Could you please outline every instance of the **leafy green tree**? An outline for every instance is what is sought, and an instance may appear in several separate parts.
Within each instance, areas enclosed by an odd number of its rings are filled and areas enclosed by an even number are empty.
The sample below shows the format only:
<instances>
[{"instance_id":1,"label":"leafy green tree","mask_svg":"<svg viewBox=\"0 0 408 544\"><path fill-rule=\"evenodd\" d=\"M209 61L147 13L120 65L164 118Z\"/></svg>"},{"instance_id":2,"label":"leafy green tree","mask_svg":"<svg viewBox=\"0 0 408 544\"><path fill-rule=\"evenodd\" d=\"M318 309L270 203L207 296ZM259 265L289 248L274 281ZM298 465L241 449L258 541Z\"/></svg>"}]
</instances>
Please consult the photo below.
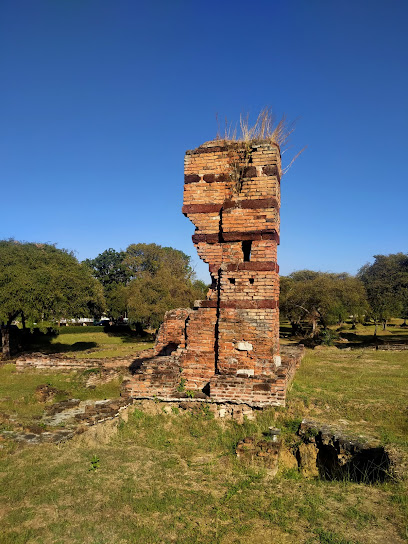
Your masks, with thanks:
<instances>
[{"instance_id":1,"label":"leafy green tree","mask_svg":"<svg viewBox=\"0 0 408 544\"><path fill-rule=\"evenodd\" d=\"M304 331L302 325L302 319L304 318L306 311L302 303L304 302L301 296L300 287L299 283L295 281L291 274L291 276L280 276L280 289L279 308L281 317L288 319L292 328L292 336L303 335Z\"/></svg>"},{"instance_id":2,"label":"leafy green tree","mask_svg":"<svg viewBox=\"0 0 408 544\"><path fill-rule=\"evenodd\" d=\"M388 318L399 316L405 317L407 311L408 301L408 255L403 253L396 254L380 255L374 255L374 263L365 265L360 269L358 274L364 285L367 292L367 296L371 309L371 315L374 320L376 328L375 333L377 332L377 326L378 322L382 322L384 331L386 329Z\"/></svg>"},{"instance_id":3,"label":"leafy green tree","mask_svg":"<svg viewBox=\"0 0 408 544\"><path fill-rule=\"evenodd\" d=\"M127 317L128 311L128 294L127 287L122 284L113 284L105 287L104 291L106 302L106 306L110 316L114 319L117 319L121 317Z\"/></svg>"},{"instance_id":4,"label":"leafy green tree","mask_svg":"<svg viewBox=\"0 0 408 544\"><path fill-rule=\"evenodd\" d=\"M127 312L126 291L125 287L131 277L131 272L124 262L126 255L125 251L117 251L110 247L93 259L86 259L83 263L91 270L92 274L103 286L107 310L110 316L116 319L121 316L126 316Z\"/></svg>"},{"instance_id":5,"label":"leafy green tree","mask_svg":"<svg viewBox=\"0 0 408 544\"><path fill-rule=\"evenodd\" d=\"M338 274L317 272L308 270L297 271L286 277L281 277L280 311L283 316L290 320L292 327L292 334L303 333L301 325L302 321L308 321L312 327L312 336L316 335L319 325L325 329L330 325L342 321L351 314L355 320L366 312L367 305L364 287L360 280L345 273Z\"/></svg>"},{"instance_id":6,"label":"leafy green tree","mask_svg":"<svg viewBox=\"0 0 408 544\"><path fill-rule=\"evenodd\" d=\"M8 340L10 325L18 316L22 317L23 327L26 319L33 321L57 321L64 318L89 316L100 314L104 307L104 299L101 285L92 277L88 268L80 264L72 253L48 244L23 243L13 240L1 240L0 245L0 321L2 325L2 334L3 354L9 357L10 349Z\"/></svg>"},{"instance_id":7,"label":"leafy green tree","mask_svg":"<svg viewBox=\"0 0 408 544\"><path fill-rule=\"evenodd\" d=\"M127 249L125 253L124 263L133 279L139 277L146 272L153 276L162 268L167 268L172 275L192 279L193 277L193 271L190 265L190 257L181 251L170 247L165 247L152 243L150 244L141 243L137 244L131 244Z\"/></svg>"},{"instance_id":8,"label":"leafy green tree","mask_svg":"<svg viewBox=\"0 0 408 544\"><path fill-rule=\"evenodd\" d=\"M191 282L182 277L173 276L166 268L162 268L153 275L146 272L141 275L130 283L128 287L128 301L129 317L134 321L141 324L145 328L157 328L163 320L165 312L173 308L191 306L195 299L196 292Z\"/></svg>"},{"instance_id":9,"label":"leafy green tree","mask_svg":"<svg viewBox=\"0 0 408 544\"><path fill-rule=\"evenodd\" d=\"M101 282L104 287L108 287L113 285L126 284L130 277L130 272L123 262L127 253L120 251L118 252L110 247L93 259L86 259L83 263L89 267L92 271L93 276Z\"/></svg>"},{"instance_id":10,"label":"leafy green tree","mask_svg":"<svg viewBox=\"0 0 408 544\"><path fill-rule=\"evenodd\" d=\"M111 248L98 255L95 259L84 261L87 266L92 270L92 274L102 283L109 314L114 318L127 315L138 324L140 331L145 327L157 327L162 320L165 312L174 307L191 305L194 300L204 298L208 289L204 282L195 280L194 273L190 265L190 257L181 251L170 247L165 247L155 244L138 243L129 245L126 251L116 251Z\"/></svg>"},{"instance_id":11,"label":"leafy green tree","mask_svg":"<svg viewBox=\"0 0 408 544\"><path fill-rule=\"evenodd\" d=\"M192 284L193 290L194 300L202 300L206 298L209 289L209 285L207 285L204 281L200 280L194 280Z\"/></svg>"},{"instance_id":12,"label":"leafy green tree","mask_svg":"<svg viewBox=\"0 0 408 544\"><path fill-rule=\"evenodd\" d=\"M124 262L130 269L132 278L127 287L129 317L143 328L157 328L163 320L165 312L173 308L191 306L196 299L204 298L208 289L204 282L195 279L193 270L190 265L190 257L181 251L170 247L164 247L154 244L132 244L127 248Z\"/></svg>"},{"instance_id":13,"label":"leafy green tree","mask_svg":"<svg viewBox=\"0 0 408 544\"><path fill-rule=\"evenodd\" d=\"M360 278L353 276L348 276L343 279L340 297L342 302L343 312L343 320L347 317L351 316L353 324L352 328L355 329L357 321L362 322L364 317L369 310L369 305L365 288L363 283Z\"/></svg>"}]
</instances>

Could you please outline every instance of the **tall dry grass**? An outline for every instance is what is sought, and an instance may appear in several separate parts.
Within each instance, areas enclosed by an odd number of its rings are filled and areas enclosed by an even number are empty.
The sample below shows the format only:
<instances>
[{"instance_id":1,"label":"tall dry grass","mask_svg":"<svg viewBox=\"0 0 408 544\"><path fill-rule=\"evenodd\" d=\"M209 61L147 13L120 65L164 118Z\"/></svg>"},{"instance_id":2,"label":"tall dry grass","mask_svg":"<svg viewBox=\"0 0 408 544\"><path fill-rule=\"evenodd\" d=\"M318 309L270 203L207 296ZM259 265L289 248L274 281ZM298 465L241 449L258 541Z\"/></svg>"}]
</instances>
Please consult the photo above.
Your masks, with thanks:
<instances>
[{"instance_id":1,"label":"tall dry grass","mask_svg":"<svg viewBox=\"0 0 408 544\"><path fill-rule=\"evenodd\" d=\"M241 142L247 144L263 141L265 141L278 146L283 155L288 149L289 140L295 129L296 121L289 122L284 115L280 120L277 120L270 107L264 107L257 117L255 123L251 124L249 114L241 114L239 122L234 124L225 119L222 127L219 121L218 116L216 116L218 127L216 139L228 142ZM282 170L283 175L287 172L306 147L303 147L290 161Z\"/></svg>"}]
</instances>

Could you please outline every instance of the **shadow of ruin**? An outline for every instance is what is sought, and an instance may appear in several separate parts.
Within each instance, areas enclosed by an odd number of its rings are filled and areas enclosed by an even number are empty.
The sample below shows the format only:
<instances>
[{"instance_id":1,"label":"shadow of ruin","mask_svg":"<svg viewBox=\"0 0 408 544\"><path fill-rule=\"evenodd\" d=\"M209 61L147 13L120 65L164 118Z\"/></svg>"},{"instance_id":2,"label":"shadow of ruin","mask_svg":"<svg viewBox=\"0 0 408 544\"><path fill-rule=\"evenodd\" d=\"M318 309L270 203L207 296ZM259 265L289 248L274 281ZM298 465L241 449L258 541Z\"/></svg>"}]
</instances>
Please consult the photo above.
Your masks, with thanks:
<instances>
[{"instance_id":1,"label":"shadow of ruin","mask_svg":"<svg viewBox=\"0 0 408 544\"><path fill-rule=\"evenodd\" d=\"M122 395L133 399L156 398L169 401L185 397L195 400L208 399L217 403L245 404L255 407L284 405L288 385L303 354L302 348L292 347L281 353L279 343L279 268L277 262L277 246L279 242L279 222L281 159L279 146L268 141L248 142L210 141L185 154L184 198L183 213L196 225L193 241L199 255L209 266L212 282L206 300L196 301L193 309L178 309L167 312L157 337L154 356L133 362L132 377L124 383Z\"/></svg>"}]
</instances>

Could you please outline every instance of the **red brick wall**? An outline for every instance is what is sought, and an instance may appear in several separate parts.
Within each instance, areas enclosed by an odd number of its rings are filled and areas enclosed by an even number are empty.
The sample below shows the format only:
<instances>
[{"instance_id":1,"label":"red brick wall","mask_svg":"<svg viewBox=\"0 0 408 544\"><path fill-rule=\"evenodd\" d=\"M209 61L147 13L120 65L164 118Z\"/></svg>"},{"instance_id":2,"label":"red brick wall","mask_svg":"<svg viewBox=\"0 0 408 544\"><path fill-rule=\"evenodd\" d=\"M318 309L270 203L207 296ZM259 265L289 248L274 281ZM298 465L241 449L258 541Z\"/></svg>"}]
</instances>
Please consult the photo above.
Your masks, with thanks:
<instances>
[{"instance_id":1,"label":"red brick wall","mask_svg":"<svg viewBox=\"0 0 408 544\"><path fill-rule=\"evenodd\" d=\"M279 355L279 317L278 313L279 281L277 261L277 246L279 239L280 173L280 153L278 147L265 142L248 146L235 143L210 142L185 154L185 179L183 212L197 226L193 241L201 258L208 263L213 282L213 290L201 305L200 312L204 308L215 308L217 316L214 331L201 331L200 344L208 346L214 336L215 370L219 374L235 376L238 370L249 370L255 375L264 374L271 376L275 373L273 355ZM201 346L189 335L186 351L190 352L190 342L195 342L194 351L196 358ZM250 244L250 260L245 260L243 241ZM249 350L239 349L243 342L248 343ZM237 166L240 173L238 183L236 174Z\"/></svg>"},{"instance_id":2,"label":"red brick wall","mask_svg":"<svg viewBox=\"0 0 408 544\"><path fill-rule=\"evenodd\" d=\"M210 397L217 401L245 402L265 404L284 404L287 385L297 364L291 357L279 367L279 268L277 264L277 250L280 222L279 218L281 162L279 147L268 142L245 143L214 141L186 153L183 213L192 221L196 228L193 239L198 254L209 266L212 284L206 300L200 301L194 310L177 310L167 313L157 338L156 355L167 355L166 348L171 347L171 358L158 357L143 364L126 388L135 396L152 394L175 395L181 378L187 389L210 391ZM166 372L166 379L161 378L160 371Z\"/></svg>"},{"instance_id":3,"label":"red brick wall","mask_svg":"<svg viewBox=\"0 0 408 544\"><path fill-rule=\"evenodd\" d=\"M180 308L168 311L164 316L164 320L157 334L155 346L155 353L158 355L169 355L179 347L184 348L185 347L186 333L186 321L192 310Z\"/></svg>"}]
</instances>

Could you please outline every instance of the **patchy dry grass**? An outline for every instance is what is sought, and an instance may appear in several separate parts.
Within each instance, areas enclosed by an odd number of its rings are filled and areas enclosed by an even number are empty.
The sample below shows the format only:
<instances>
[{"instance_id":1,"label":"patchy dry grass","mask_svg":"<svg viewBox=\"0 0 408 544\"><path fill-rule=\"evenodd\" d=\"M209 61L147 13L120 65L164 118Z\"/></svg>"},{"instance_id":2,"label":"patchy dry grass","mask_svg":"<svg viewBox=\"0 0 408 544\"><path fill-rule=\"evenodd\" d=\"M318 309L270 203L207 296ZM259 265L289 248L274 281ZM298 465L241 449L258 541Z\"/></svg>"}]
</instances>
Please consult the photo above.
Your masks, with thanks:
<instances>
[{"instance_id":1,"label":"patchy dry grass","mask_svg":"<svg viewBox=\"0 0 408 544\"><path fill-rule=\"evenodd\" d=\"M308 350L306 355L298 372L289 396L289 402L293 410L329 423L339 422L355 431L371 435L387 443L394 443L408 448L408 351L392 352L358 349L350 352L333 348L325 348L320 350Z\"/></svg>"},{"instance_id":2,"label":"patchy dry grass","mask_svg":"<svg viewBox=\"0 0 408 544\"><path fill-rule=\"evenodd\" d=\"M85 382L89 372L59 373L46 373L37 371L27 372L17 372L14 364L0 365L0 428L8 426L7 419L8 415L14 420L25 425L34 424L40 418L44 411L44 403L38 401L35 395L36 386L43 384L47 384L61 391L55 398L53 402L74 398L81 400L115 398L119 396L120 383L118 379L91 389L85 387Z\"/></svg>"},{"instance_id":3,"label":"patchy dry grass","mask_svg":"<svg viewBox=\"0 0 408 544\"><path fill-rule=\"evenodd\" d=\"M272 542L276 544L401 544L406 541L407 498L405 482L393 482L371 485L342 481L307 480L295 470L280 470L272 481L265 472L241 464L233 453L238 440L246 435L260 435L270 425L280 426L288 443L295 438L294 433L301 418L307 416L330 422L346 421L345 426L359 432L382 437L408 454L407 429L402 414L407 402L406 393L408 353L380 352L358 350L346 352L329 348L308 353L290 391L288 409L266 410L255 422L246 422L241 427L234 422L218 422L204 412L196 414L164 414L158 402L155 416L133 407L127 423L121 422L109 441L79 439L60 445L38 445L11 452L6 448L0 451L0 543L82 544L173 543L227 544ZM95 455L99 460L98 467L93 471L91 461Z\"/></svg>"}]
</instances>

